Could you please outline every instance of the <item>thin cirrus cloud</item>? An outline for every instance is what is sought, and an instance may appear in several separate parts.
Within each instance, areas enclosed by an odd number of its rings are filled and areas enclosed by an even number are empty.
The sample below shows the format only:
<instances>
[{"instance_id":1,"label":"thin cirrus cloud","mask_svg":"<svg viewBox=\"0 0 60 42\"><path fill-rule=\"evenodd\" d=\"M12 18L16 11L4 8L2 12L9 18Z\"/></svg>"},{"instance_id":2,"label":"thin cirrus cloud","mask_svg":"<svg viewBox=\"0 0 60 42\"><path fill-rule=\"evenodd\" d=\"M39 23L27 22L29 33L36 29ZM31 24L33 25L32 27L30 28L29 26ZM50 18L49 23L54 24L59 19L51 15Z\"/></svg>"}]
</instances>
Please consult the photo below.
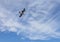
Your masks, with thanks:
<instances>
[{"instance_id":1,"label":"thin cirrus cloud","mask_svg":"<svg viewBox=\"0 0 60 42\"><path fill-rule=\"evenodd\" d=\"M60 23L59 20L60 22L59 17L60 19L59 14L59 9L58 11L59 8L57 7L60 7L58 1L51 0L47 1L49 0L36 0L38 1L34 0L29 1L27 0L3 0L5 1L1 0L0 1L0 32L8 31L11 32L16 32L18 36L19 35L20 35L21 32L23 36L30 39L31 40L44 40L54 38L60 38L60 30L59 32L60 26L59 27ZM19 9L25 8L24 7L26 8L26 11L24 15L20 18L18 17L18 13Z\"/></svg>"}]
</instances>

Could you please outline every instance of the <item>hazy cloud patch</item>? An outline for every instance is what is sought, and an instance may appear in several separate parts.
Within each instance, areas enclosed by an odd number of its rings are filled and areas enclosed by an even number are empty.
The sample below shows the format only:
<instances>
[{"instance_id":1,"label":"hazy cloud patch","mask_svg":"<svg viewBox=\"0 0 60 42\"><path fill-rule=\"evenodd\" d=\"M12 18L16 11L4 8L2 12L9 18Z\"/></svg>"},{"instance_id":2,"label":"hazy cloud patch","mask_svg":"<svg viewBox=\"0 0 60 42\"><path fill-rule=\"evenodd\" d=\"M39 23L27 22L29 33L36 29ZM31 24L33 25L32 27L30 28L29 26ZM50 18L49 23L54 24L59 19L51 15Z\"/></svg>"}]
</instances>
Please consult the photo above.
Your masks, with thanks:
<instances>
[{"instance_id":1,"label":"hazy cloud patch","mask_svg":"<svg viewBox=\"0 0 60 42\"><path fill-rule=\"evenodd\" d=\"M36 0L38 1L34 0L29 1L27 0L22 1L24 0L6 0L4 1L0 0L0 2L3 2L1 3L0 4L0 31L2 32L7 31L12 32L16 32L18 36L19 35L20 35L21 32L24 37L22 38L23 40L24 38L25 37L30 39L33 40L45 40L53 38L60 38L60 31L58 31L60 28L60 23L59 25L60 22L58 22L60 17L59 16L60 9L59 12L56 12L58 6L59 8L59 3L57 3L57 2L53 0L54 1L50 0ZM20 19L18 14L20 13L18 13L19 9L21 9L25 7L26 9L26 11L24 15L23 15Z\"/></svg>"}]
</instances>

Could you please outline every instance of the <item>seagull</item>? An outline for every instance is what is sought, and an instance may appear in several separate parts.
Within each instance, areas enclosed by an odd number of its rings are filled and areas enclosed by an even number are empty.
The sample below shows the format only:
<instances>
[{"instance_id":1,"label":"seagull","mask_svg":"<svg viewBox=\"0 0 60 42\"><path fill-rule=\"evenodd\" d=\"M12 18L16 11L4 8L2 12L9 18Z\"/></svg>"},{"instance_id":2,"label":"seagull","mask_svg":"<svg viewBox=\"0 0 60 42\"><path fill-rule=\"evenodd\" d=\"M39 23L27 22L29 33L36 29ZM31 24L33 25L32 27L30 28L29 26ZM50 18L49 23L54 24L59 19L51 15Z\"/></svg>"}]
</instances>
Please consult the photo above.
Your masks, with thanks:
<instances>
[{"instance_id":1,"label":"seagull","mask_svg":"<svg viewBox=\"0 0 60 42\"><path fill-rule=\"evenodd\" d=\"M25 8L21 11L19 11L19 15L20 13L19 17L20 17L24 14L25 10Z\"/></svg>"}]
</instances>

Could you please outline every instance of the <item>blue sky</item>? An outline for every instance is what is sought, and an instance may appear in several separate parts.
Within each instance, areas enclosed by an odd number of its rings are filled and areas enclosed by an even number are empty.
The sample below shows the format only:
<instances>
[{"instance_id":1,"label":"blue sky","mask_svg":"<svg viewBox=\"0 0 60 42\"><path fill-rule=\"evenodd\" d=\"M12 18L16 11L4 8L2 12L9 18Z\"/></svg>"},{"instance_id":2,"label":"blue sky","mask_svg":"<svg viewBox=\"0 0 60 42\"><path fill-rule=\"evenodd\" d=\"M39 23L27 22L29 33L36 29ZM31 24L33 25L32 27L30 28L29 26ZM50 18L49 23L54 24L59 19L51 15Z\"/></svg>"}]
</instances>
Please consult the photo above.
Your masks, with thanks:
<instances>
[{"instance_id":1,"label":"blue sky","mask_svg":"<svg viewBox=\"0 0 60 42\"><path fill-rule=\"evenodd\" d=\"M60 1L58 0L0 0L0 42L60 42ZM19 14L20 13L17 13L23 9L24 7L26 10L24 14L20 19Z\"/></svg>"},{"instance_id":2,"label":"blue sky","mask_svg":"<svg viewBox=\"0 0 60 42\"><path fill-rule=\"evenodd\" d=\"M5 33L7 32L3 33L1 31L0 36L0 42L59 42L60 40L60 39L53 39L55 38L48 40L31 40L27 39L27 38L23 40L24 39L20 39L21 35L19 36L15 35L17 34L12 32L8 33Z\"/></svg>"}]
</instances>

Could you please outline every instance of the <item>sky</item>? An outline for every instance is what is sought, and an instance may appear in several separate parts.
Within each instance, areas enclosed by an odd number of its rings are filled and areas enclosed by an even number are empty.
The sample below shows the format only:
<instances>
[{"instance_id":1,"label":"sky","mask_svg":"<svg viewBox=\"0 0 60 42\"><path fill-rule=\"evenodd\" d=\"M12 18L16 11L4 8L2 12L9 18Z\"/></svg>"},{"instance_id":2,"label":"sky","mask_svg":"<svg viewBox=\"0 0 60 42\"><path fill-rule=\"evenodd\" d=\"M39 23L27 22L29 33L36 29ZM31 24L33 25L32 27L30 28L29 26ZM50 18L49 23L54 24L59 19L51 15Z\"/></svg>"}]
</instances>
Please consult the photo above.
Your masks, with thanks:
<instances>
[{"instance_id":1,"label":"sky","mask_svg":"<svg viewBox=\"0 0 60 42\"><path fill-rule=\"evenodd\" d=\"M0 42L60 42L60 0L0 0ZM26 10L23 16L21 17L19 17L19 11L23 10L24 7Z\"/></svg>"}]
</instances>

